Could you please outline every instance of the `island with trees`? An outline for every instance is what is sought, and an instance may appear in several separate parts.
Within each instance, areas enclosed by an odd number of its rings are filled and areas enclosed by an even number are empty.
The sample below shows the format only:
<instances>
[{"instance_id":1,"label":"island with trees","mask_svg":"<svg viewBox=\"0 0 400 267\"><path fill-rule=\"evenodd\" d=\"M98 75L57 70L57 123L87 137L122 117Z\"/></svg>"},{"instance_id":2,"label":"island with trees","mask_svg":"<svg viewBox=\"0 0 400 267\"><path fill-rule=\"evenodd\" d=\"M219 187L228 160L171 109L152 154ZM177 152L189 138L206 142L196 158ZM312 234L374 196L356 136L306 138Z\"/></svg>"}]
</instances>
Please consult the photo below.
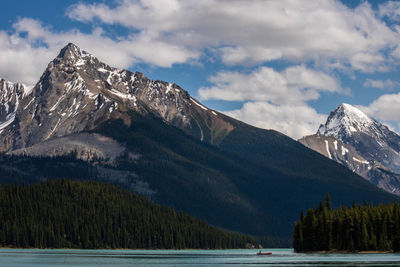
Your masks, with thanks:
<instances>
[{"instance_id":1,"label":"island with trees","mask_svg":"<svg viewBox=\"0 0 400 267\"><path fill-rule=\"evenodd\" d=\"M328 194L324 201L315 209L309 209L305 214L301 212L300 219L295 223L294 232L294 250L297 252L308 252L321 251L328 252L337 251L350 252L373 251L400 251L400 203L382 204L375 206L365 203L362 205L358 204L354 204L350 207L344 206L338 209L332 209Z\"/></svg>"}]
</instances>

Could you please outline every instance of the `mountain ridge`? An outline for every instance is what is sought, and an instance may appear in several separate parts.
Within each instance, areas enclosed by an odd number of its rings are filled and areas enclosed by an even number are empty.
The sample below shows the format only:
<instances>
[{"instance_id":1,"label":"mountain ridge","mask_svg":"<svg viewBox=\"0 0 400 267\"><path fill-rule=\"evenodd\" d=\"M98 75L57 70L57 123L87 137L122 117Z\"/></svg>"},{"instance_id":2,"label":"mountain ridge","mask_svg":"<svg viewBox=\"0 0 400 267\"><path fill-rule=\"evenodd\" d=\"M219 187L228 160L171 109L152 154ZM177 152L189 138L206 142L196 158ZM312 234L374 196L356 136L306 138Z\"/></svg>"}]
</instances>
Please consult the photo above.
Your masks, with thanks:
<instances>
[{"instance_id":1,"label":"mountain ridge","mask_svg":"<svg viewBox=\"0 0 400 267\"><path fill-rule=\"evenodd\" d=\"M127 70L120 70L109 66L90 54L71 43L62 49L58 56L49 64L39 81L34 87L29 95L20 100L21 106L17 113L23 123L18 125L17 130L9 133L10 142L6 145L0 145L0 150L7 151L36 144L55 136L61 136L91 129L112 117L124 117L123 111L131 109L141 113L154 112L169 123L181 128L205 141L216 143L223 138L224 133L232 130L233 126L220 118L221 113L205 107L192 97L187 92L177 85L157 80L149 80L140 72L133 73ZM19 140L11 140L14 135L20 135ZM126 123L129 123L129 118L125 117ZM202 121L201 117L208 117ZM84 121L84 117L90 118ZM68 119L73 116L73 120Z\"/></svg>"},{"instance_id":2,"label":"mountain ridge","mask_svg":"<svg viewBox=\"0 0 400 267\"><path fill-rule=\"evenodd\" d=\"M0 161L0 171L3 181L7 182L19 179L22 183L60 177L101 180L121 185L161 203L186 212L223 228L258 235L278 236L289 240L293 224L300 210L315 206L328 191L337 200L334 205L351 204L353 200L360 201L388 202L398 198L377 188L344 167L305 147L294 140L277 131L260 129L236 120L203 105L176 84L146 78L143 74L113 68L75 46L70 44L51 62L30 94L21 99L15 121L0 134L0 150L7 153Z\"/></svg>"}]
</instances>

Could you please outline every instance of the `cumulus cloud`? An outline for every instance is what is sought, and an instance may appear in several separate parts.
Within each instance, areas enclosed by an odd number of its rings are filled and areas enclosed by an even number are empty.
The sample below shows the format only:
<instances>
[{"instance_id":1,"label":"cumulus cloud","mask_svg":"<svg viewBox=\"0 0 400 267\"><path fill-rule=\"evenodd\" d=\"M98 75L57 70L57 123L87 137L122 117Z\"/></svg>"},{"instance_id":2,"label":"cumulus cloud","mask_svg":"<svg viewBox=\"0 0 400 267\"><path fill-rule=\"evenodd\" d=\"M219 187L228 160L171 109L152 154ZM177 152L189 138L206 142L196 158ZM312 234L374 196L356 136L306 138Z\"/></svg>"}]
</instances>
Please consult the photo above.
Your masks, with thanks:
<instances>
[{"instance_id":1,"label":"cumulus cloud","mask_svg":"<svg viewBox=\"0 0 400 267\"><path fill-rule=\"evenodd\" d=\"M396 1L389 1L384 3L379 6L379 12L380 16L389 18L391 20L396 21L400 21L400 2Z\"/></svg>"},{"instance_id":2,"label":"cumulus cloud","mask_svg":"<svg viewBox=\"0 0 400 267\"><path fill-rule=\"evenodd\" d=\"M266 129L273 129L281 132L297 140L303 136L315 133L321 123L322 123L326 120L327 116L322 114L317 113L314 109L306 105L277 105L266 102L249 102L244 104L241 109L224 112L226 114L255 126Z\"/></svg>"},{"instance_id":3,"label":"cumulus cloud","mask_svg":"<svg viewBox=\"0 0 400 267\"><path fill-rule=\"evenodd\" d=\"M46 65L66 43L72 42L115 67L128 68L140 62L160 67L170 67L174 64L199 62L205 54L209 53L226 65L251 67L249 72L219 72L210 78L211 86L200 88L199 95L202 99L238 100L247 102L241 109L228 112L239 118L265 128L275 128L296 138L304 134L313 133L324 116L309 106L308 101L317 100L322 92L347 93L334 76L326 74L339 70L345 73L387 71L400 63L400 27L398 23L398 2L392 1L380 5L376 12L366 0L355 8L349 8L338 0L317 1L213 0L118 0L112 5L101 3L79 3L70 7L66 12L68 18L97 27L85 34L76 28L60 32L51 29L39 21L28 18L18 19L12 29L0 30L0 75L9 80L31 84L36 82ZM124 35L112 39L104 24L124 27ZM279 59L290 67L280 71L260 65ZM395 82L366 80L365 87L397 86ZM379 98L369 107L372 111L387 100ZM269 112L270 116L261 112Z\"/></svg>"},{"instance_id":4,"label":"cumulus cloud","mask_svg":"<svg viewBox=\"0 0 400 267\"><path fill-rule=\"evenodd\" d=\"M367 114L372 117L379 120L386 122L394 122L400 125L400 93L395 94L386 94L381 96L375 100L368 106L357 106Z\"/></svg>"},{"instance_id":5,"label":"cumulus cloud","mask_svg":"<svg viewBox=\"0 0 400 267\"><path fill-rule=\"evenodd\" d=\"M302 65L287 68L280 72L268 67L262 67L250 73L230 72L220 72L208 79L215 85L210 87L201 87L198 91L199 98L203 100L215 99L233 101L243 101L247 100L260 101L269 101L276 104L287 103L302 103L306 101L318 99L320 91L337 92L344 92L338 80L322 72L309 69Z\"/></svg>"},{"instance_id":6,"label":"cumulus cloud","mask_svg":"<svg viewBox=\"0 0 400 267\"><path fill-rule=\"evenodd\" d=\"M127 68L134 64L143 62L158 66L169 67L173 64L186 62L199 56L196 52L189 51L184 47L160 41L155 41L150 39L146 36L140 35L128 36L117 39L112 39L106 36L101 28L94 28L92 32L87 34L81 32L75 29L64 32L53 32L39 21L29 18L21 18L13 26L13 31L11 34L5 31L0 31L0 75L8 80L16 82L22 82L31 85L36 82L47 65L58 53L60 49L68 43L72 42L111 65L120 68Z\"/></svg>"},{"instance_id":7,"label":"cumulus cloud","mask_svg":"<svg viewBox=\"0 0 400 267\"><path fill-rule=\"evenodd\" d=\"M364 87L376 88L383 89L388 89L390 90L395 88L400 87L400 82L394 81L390 79L382 80L380 80L366 79L363 85L364 85Z\"/></svg>"},{"instance_id":8,"label":"cumulus cloud","mask_svg":"<svg viewBox=\"0 0 400 267\"><path fill-rule=\"evenodd\" d=\"M238 119L262 128L274 129L284 133L296 139L308 134L315 133L317 128L325 119L327 115L319 114L312 108L308 105L307 101L319 99L321 92L340 93L348 93L341 86L337 79L322 72L313 70L301 65L287 68L279 72L267 67L262 67L250 73L230 72L220 72L208 79L215 85L208 87L200 88L198 92L200 99L206 100L210 99L247 101L240 110L226 111L225 113Z\"/></svg>"},{"instance_id":9,"label":"cumulus cloud","mask_svg":"<svg viewBox=\"0 0 400 267\"><path fill-rule=\"evenodd\" d=\"M329 69L352 69L366 72L385 71L399 62L390 57L400 57L400 29L398 25L386 25L381 16L389 16L388 10L396 3L382 5L378 13L366 2L353 9L347 7L337 0L321 1L302 1L284 0L280 1L212 0L203 1L193 0L121 0L114 2L113 6L102 3L80 3L69 7L65 14L71 19L98 26L89 33L83 33L76 29L62 32L56 32L35 20L27 18L20 19L13 26L12 30L0 31L2 58L2 66L9 66L9 69L0 69L0 74L14 80L21 80L30 83L38 76L38 72L62 46L69 42L73 42L104 60L117 67L129 67L137 63L144 63L162 67L170 67L174 64L194 62L200 60L205 51L214 51L215 55L225 64L250 66L281 59L293 62L311 62ZM100 27L105 24L119 25L127 29L128 34L114 39ZM24 58L23 63L14 59L19 57Z\"/></svg>"},{"instance_id":10,"label":"cumulus cloud","mask_svg":"<svg viewBox=\"0 0 400 267\"><path fill-rule=\"evenodd\" d=\"M70 7L67 14L72 19L87 23L97 20L107 24L117 24L134 29L156 41L161 41L176 45L180 44L190 50L195 50L199 52L206 47L214 47L225 64L256 64L278 59L297 61L311 61L331 67L350 67L356 70L368 72L387 70L389 64L398 64L387 60L388 50L394 51L398 46L400 39L399 31L384 22L366 1L354 9L348 8L339 1L303 1L283 0L279 1L213 0L202 1L194 0L167 0L163 1L149 0L124 0L114 7L103 4L89 4L81 3Z\"/></svg>"}]
</instances>

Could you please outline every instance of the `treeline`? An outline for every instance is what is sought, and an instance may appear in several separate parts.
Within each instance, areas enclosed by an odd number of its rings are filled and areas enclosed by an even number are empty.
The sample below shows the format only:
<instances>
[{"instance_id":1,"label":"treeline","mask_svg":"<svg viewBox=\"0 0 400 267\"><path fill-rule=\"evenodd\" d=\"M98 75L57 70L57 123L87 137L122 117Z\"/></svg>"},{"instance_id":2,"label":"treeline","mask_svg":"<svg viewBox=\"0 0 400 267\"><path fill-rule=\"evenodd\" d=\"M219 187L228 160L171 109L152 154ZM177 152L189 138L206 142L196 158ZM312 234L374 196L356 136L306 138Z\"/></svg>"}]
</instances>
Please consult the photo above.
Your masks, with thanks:
<instances>
[{"instance_id":1,"label":"treeline","mask_svg":"<svg viewBox=\"0 0 400 267\"><path fill-rule=\"evenodd\" d=\"M0 186L0 245L4 247L64 248L160 248L169 249L202 248L218 249L227 248L244 248L248 245L257 243L254 238L236 233L232 233L221 230L193 217L180 212L176 213L172 208L163 207L120 187L91 181L74 181L63 179L44 182L31 185L12 185Z\"/></svg>"},{"instance_id":2,"label":"treeline","mask_svg":"<svg viewBox=\"0 0 400 267\"><path fill-rule=\"evenodd\" d=\"M400 251L400 207L399 203L395 203L376 206L375 207L370 204L364 203L364 205L354 204L350 207L342 207L336 210L332 210L328 194L323 204L322 201L317 209L309 209L305 215L301 211L300 220L295 222L294 237L294 250L297 252L338 250L345 251Z\"/></svg>"}]
</instances>

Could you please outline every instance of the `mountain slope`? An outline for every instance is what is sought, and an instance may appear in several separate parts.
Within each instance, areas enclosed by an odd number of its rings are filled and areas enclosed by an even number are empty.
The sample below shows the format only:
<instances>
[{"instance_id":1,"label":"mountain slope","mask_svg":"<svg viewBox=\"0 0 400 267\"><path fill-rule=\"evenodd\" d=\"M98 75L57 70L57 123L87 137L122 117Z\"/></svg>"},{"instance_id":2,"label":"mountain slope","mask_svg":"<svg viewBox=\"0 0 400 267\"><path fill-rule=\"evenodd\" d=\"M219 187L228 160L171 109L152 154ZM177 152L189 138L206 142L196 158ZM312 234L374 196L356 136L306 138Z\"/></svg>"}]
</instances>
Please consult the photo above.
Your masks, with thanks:
<instances>
[{"instance_id":1,"label":"mountain slope","mask_svg":"<svg viewBox=\"0 0 400 267\"><path fill-rule=\"evenodd\" d=\"M18 179L25 181L63 177L84 179L88 178L118 184L155 200L204 219L213 224L228 229L258 235L267 235L289 238L299 210L315 206L328 191L337 205L349 204L353 201L389 202L398 198L378 189L342 166L307 148L290 138L278 132L256 128L226 116L202 105L177 85L148 79L142 74L112 68L70 43L62 50L57 58L52 61L31 93L23 96L15 114L15 120L0 133L1 144L0 149L8 154L0 161L1 182L9 182Z\"/></svg>"},{"instance_id":2,"label":"mountain slope","mask_svg":"<svg viewBox=\"0 0 400 267\"><path fill-rule=\"evenodd\" d=\"M204 144L174 127L164 123L158 118L150 115L144 116L131 113L132 125L127 127L121 119L107 121L96 131L100 134L118 141L126 146L126 153L119 157L114 166L99 165L97 161L95 166L66 158L59 159L6 157L0 165L1 177L10 181L20 176L23 181L34 181L38 179L48 179L53 177L88 178L118 184L149 197L159 203L169 205L203 219L212 224L228 229L258 235L268 235L289 238L294 220L301 209L305 210L318 202L317 198L323 198L326 192L337 198L335 206L352 203L353 200L360 201L387 202L395 199L346 169L313 151L307 149L308 155L307 160L318 163L318 168L308 169L309 175L296 174L291 171L259 162L225 151L213 146ZM305 163L300 159L298 164ZM14 166L11 170L6 166ZM133 158L131 154L138 155Z\"/></svg>"},{"instance_id":3,"label":"mountain slope","mask_svg":"<svg viewBox=\"0 0 400 267\"><path fill-rule=\"evenodd\" d=\"M400 195L400 176L397 172L399 165L400 137L385 126L364 114L363 112L348 104L342 104L330 114L325 125L321 125L316 135L313 135L301 138L299 142L312 149L340 163L379 187L393 194Z\"/></svg>"},{"instance_id":4,"label":"mountain slope","mask_svg":"<svg viewBox=\"0 0 400 267\"><path fill-rule=\"evenodd\" d=\"M400 174L400 158L399 154L400 148L400 136L393 132L386 126L369 117L356 108L348 104L342 104L334 111L329 116L325 125L321 125L317 133L328 136L334 137L342 141L355 147L362 156L368 160L378 160L382 165L395 172Z\"/></svg>"},{"instance_id":5,"label":"mountain slope","mask_svg":"<svg viewBox=\"0 0 400 267\"><path fill-rule=\"evenodd\" d=\"M327 157L345 166L349 169L376 185L380 188L393 194L400 195L400 175L394 173L379 162L374 160L367 160L357 152L355 148L350 144L346 144L339 140L333 137L316 134L301 138L299 142L306 146Z\"/></svg>"}]
</instances>

